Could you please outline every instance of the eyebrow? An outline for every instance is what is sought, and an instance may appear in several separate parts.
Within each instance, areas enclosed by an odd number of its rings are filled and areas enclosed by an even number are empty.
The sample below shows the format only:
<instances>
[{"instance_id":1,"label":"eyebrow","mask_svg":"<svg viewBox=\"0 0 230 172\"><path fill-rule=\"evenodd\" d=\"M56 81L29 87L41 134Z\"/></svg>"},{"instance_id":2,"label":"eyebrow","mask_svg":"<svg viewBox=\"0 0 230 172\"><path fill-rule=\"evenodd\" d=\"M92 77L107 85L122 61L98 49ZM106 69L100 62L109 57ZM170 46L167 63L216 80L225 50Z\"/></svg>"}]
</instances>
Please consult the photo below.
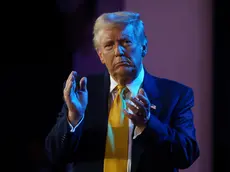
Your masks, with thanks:
<instances>
[{"instance_id":1,"label":"eyebrow","mask_svg":"<svg viewBox=\"0 0 230 172\"><path fill-rule=\"evenodd\" d=\"M132 35L124 34L123 33L119 39L119 41L123 41L129 39L127 40L132 40L133 36L132 38ZM108 38L105 38L102 42L103 45L110 43L112 43L114 40L110 38L106 37Z\"/></svg>"},{"instance_id":2,"label":"eyebrow","mask_svg":"<svg viewBox=\"0 0 230 172\"><path fill-rule=\"evenodd\" d=\"M132 37L132 35L124 34L122 34L121 39L128 39L126 38L131 39Z\"/></svg>"},{"instance_id":3,"label":"eyebrow","mask_svg":"<svg viewBox=\"0 0 230 172\"><path fill-rule=\"evenodd\" d=\"M133 37L127 35L123 36L120 38L119 37L119 41L123 41L129 39L133 39L131 38ZM111 39L106 40L106 38L103 42L105 43L112 42L114 41Z\"/></svg>"},{"instance_id":4,"label":"eyebrow","mask_svg":"<svg viewBox=\"0 0 230 172\"><path fill-rule=\"evenodd\" d=\"M113 42L113 40L111 39L107 40L106 40L101 43L106 44Z\"/></svg>"}]
</instances>

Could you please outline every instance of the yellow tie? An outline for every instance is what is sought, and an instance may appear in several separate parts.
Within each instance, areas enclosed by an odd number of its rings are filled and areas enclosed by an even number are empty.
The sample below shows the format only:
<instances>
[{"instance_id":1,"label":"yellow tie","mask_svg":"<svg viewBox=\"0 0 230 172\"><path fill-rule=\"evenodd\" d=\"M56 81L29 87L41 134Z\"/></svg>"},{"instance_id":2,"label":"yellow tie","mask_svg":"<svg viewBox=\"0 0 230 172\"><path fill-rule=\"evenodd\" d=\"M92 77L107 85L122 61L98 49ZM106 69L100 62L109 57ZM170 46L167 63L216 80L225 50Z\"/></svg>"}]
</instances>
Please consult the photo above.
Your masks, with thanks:
<instances>
[{"instance_id":1,"label":"yellow tie","mask_svg":"<svg viewBox=\"0 0 230 172\"><path fill-rule=\"evenodd\" d=\"M127 172L128 150L129 123L128 118L124 115L123 111L126 107L125 101L123 98L123 94L126 87L118 85L117 88L118 92L111 106L109 116L108 123L108 127L106 143L106 147L104 163L104 172Z\"/></svg>"}]
</instances>

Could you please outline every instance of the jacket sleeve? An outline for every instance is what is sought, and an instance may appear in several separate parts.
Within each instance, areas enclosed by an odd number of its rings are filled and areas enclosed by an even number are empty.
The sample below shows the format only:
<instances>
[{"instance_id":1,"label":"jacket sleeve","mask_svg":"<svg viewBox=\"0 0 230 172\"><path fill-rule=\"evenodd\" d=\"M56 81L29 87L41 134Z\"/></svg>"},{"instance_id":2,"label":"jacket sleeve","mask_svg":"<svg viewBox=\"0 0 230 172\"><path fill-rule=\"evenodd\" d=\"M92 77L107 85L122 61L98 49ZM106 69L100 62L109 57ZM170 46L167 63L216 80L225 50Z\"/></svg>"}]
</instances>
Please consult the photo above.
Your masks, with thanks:
<instances>
[{"instance_id":1,"label":"jacket sleeve","mask_svg":"<svg viewBox=\"0 0 230 172\"><path fill-rule=\"evenodd\" d=\"M76 152L81 136L84 123L84 120L80 120L76 127L73 129L70 124L67 117L68 109L67 110L67 105L64 103L62 107L61 112L59 112L55 125L53 126L51 130L46 137L45 142L45 153L48 160L53 166L59 166L64 165L70 162L72 162L72 158L75 151ZM66 82L64 82L63 85L63 89L64 89ZM80 80L78 76L77 81Z\"/></svg>"}]
</instances>

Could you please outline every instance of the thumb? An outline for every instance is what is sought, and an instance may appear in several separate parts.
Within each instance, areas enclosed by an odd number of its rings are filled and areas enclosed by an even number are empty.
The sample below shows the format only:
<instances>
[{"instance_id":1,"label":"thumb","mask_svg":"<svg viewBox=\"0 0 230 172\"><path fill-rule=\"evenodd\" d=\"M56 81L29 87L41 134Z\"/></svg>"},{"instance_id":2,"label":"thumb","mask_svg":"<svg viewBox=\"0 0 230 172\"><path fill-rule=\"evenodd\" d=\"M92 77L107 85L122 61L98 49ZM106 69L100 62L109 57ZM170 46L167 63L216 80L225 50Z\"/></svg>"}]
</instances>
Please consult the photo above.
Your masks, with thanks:
<instances>
[{"instance_id":1,"label":"thumb","mask_svg":"<svg viewBox=\"0 0 230 172\"><path fill-rule=\"evenodd\" d=\"M143 88L140 88L139 90L139 94L140 94L147 98L148 100L148 97L146 93Z\"/></svg>"},{"instance_id":2,"label":"thumb","mask_svg":"<svg viewBox=\"0 0 230 172\"><path fill-rule=\"evenodd\" d=\"M88 78L84 77L82 79L81 77L80 84L80 91L87 91L87 79Z\"/></svg>"},{"instance_id":3,"label":"thumb","mask_svg":"<svg viewBox=\"0 0 230 172\"><path fill-rule=\"evenodd\" d=\"M142 96L146 96L146 94L143 88L140 88L139 90L139 94L144 95Z\"/></svg>"}]
</instances>

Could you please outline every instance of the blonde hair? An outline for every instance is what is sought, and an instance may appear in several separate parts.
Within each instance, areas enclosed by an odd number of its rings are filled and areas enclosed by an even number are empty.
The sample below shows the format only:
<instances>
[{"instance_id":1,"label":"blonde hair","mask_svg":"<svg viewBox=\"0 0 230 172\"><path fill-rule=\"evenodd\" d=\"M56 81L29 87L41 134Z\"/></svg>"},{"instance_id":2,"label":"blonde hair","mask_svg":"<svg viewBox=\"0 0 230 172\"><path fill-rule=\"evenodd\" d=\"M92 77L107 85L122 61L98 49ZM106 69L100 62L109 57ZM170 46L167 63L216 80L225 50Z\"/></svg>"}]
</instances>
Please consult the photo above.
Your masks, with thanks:
<instances>
[{"instance_id":1,"label":"blonde hair","mask_svg":"<svg viewBox=\"0 0 230 172\"><path fill-rule=\"evenodd\" d=\"M147 44L147 39L144 30L144 24L142 20L140 19L140 15L139 13L124 11L120 11L116 12L110 13L105 13L99 16L95 22L93 30L93 43L96 50L98 47L99 37L98 35L99 31L106 27L113 27L122 26L126 26L130 24L133 25L134 29L134 34L138 39L138 37L143 38L142 40L144 41L143 44Z\"/></svg>"}]
</instances>

